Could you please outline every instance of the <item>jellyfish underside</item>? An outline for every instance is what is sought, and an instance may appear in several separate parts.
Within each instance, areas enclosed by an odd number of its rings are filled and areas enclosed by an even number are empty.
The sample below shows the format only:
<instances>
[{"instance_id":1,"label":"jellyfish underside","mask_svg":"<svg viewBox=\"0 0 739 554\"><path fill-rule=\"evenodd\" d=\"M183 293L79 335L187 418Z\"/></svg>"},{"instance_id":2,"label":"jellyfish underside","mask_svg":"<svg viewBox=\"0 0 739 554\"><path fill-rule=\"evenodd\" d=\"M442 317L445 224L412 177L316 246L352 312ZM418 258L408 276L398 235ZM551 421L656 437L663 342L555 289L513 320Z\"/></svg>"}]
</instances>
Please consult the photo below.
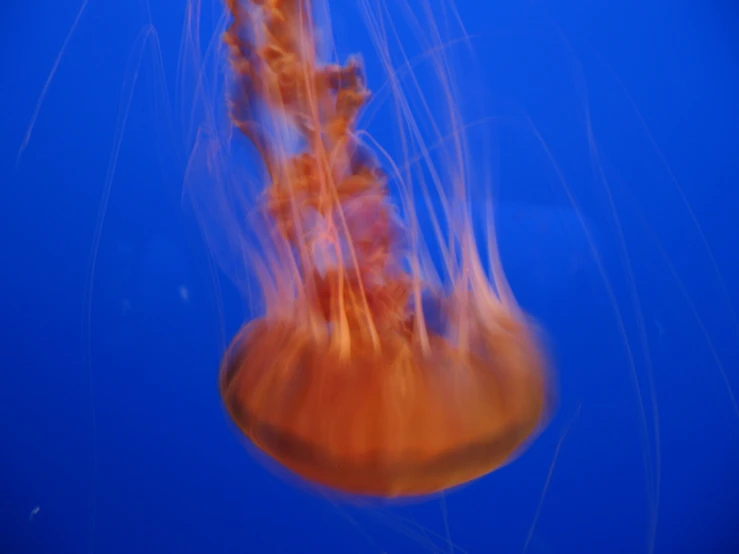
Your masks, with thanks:
<instances>
[{"instance_id":1,"label":"jellyfish underside","mask_svg":"<svg viewBox=\"0 0 739 554\"><path fill-rule=\"evenodd\" d=\"M266 315L245 325L230 345L221 367L221 394L229 414L244 435L268 456L309 482L352 494L391 497L424 495L453 487L488 473L507 462L539 425L546 405L543 357L521 312L499 298L480 267L469 228L461 228L458 276L446 292L436 290L403 264L403 241L388 198L386 175L359 144L353 131L357 113L369 95L357 59L342 66L317 63L308 2L296 0L228 1L233 21L225 34L234 86L231 101L231 121L259 150L271 179L260 205L274 228L265 230L273 250L264 263ZM289 123L305 142L303 151L290 152L260 124L254 106ZM438 302L442 324L432 329L426 322L421 295L431 296Z\"/></svg>"}]
</instances>

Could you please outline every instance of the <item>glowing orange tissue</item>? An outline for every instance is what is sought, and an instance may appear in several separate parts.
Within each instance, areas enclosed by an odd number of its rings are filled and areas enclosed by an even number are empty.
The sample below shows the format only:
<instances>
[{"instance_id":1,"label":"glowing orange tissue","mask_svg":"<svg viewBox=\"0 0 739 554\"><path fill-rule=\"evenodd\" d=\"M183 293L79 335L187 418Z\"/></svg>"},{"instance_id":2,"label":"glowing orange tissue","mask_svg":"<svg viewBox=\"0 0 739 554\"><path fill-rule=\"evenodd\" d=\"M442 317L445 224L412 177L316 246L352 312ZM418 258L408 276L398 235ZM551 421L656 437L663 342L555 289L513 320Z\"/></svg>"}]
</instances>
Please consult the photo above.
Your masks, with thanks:
<instances>
[{"instance_id":1,"label":"glowing orange tissue","mask_svg":"<svg viewBox=\"0 0 739 554\"><path fill-rule=\"evenodd\" d=\"M343 65L321 62L309 0L227 0L232 20L225 34L232 82L229 103L231 124L253 144L262 159L269 182L259 196L258 209L266 223L254 232L261 237L260 263L252 265L262 285L266 313L242 327L223 360L220 383L222 398L232 419L248 439L271 458L309 482L354 494L393 497L429 494L475 479L503 465L539 427L546 408L547 384L544 359L524 314L517 306L503 277L493 240L485 254L487 271L475 242L469 200L452 212L452 197L465 199L463 179L447 184L453 192L436 198L448 213L447 224L422 232L413 214L411 194L405 194L405 219L397 215L389 191L395 180L356 127L357 115L369 97L361 64L354 58ZM438 235L446 279L435 279L424 245Z\"/></svg>"}]
</instances>

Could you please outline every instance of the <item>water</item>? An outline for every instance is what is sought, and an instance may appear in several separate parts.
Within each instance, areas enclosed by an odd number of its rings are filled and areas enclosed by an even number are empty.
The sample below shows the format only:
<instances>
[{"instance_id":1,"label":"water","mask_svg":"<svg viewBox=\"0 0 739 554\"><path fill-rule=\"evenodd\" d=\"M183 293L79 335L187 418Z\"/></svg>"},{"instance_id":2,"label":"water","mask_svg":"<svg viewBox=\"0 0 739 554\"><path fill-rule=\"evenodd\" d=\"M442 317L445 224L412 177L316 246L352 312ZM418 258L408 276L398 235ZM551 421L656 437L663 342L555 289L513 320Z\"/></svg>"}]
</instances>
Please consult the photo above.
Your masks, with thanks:
<instances>
[{"instance_id":1,"label":"water","mask_svg":"<svg viewBox=\"0 0 739 554\"><path fill-rule=\"evenodd\" d=\"M89 1L41 106L28 146L16 159L38 98L79 7L79 1L2 7L3 106L0 140L0 300L2 324L0 552L295 552L409 553L432 552L626 553L736 552L739 547L739 417L732 396L739 386L739 325L737 321L739 166L737 79L736 9L729 5L641 2L456 2L484 73L471 80L467 93L478 102L471 118L501 116L487 144L470 138L483 174L495 183L501 255L519 302L540 322L556 366L559 400L554 418L531 448L512 464L472 484L425 503L396 506L346 506L284 482L246 453L221 407L216 384L219 356L251 305L214 265L181 189L188 112L179 110L177 74L185 8L156 0L130 5ZM381 71L359 20L344 6L335 9L334 26L342 54L363 51L372 90L380 89ZM374 135L390 144L394 130L387 101L368 122ZM207 40L213 21L207 8L201 37ZM413 42L407 23L396 20L402 39ZM114 172L110 172L111 149L121 142ZM99 248L92 274L89 255L98 236ZM104 219L98 212L107 190Z\"/></svg>"}]
</instances>

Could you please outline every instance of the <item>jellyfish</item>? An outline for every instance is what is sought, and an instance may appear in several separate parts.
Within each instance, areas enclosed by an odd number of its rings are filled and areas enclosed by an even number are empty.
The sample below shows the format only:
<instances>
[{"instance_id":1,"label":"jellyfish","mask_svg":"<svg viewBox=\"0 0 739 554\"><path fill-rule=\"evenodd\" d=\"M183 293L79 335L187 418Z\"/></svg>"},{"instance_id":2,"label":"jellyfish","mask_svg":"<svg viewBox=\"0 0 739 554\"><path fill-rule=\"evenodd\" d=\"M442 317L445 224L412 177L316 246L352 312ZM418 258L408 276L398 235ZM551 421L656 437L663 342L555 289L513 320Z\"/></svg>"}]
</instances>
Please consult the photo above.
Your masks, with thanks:
<instances>
[{"instance_id":1,"label":"jellyfish","mask_svg":"<svg viewBox=\"0 0 739 554\"><path fill-rule=\"evenodd\" d=\"M244 325L228 347L220 367L220 393L228 414L243 435L264 454L308 483L344 493L387 498L422 496L452 488L485 475L510 461L534 436L546 417L550 387L546 359L532 321L517 305L498 259L492 221L485 228L486 252L478 244L471 215L472 205L463 174L437 188L431 203L442 208L445 223L432 217L431 232L420 228L416 214L419 203L391 163L381 163L380 149L358 127L358 115L371 97L360 57L351 57L342 64L322 57L316 15L309 0L227 0L230 22L223 36L229 69L228 116L234 135L248 139L264 165L265 181L248 218L258 246L243 246L261 288L265 312ZM432 242L440 252L442 271L429 260Z\"/></svg>"}]
</instances>

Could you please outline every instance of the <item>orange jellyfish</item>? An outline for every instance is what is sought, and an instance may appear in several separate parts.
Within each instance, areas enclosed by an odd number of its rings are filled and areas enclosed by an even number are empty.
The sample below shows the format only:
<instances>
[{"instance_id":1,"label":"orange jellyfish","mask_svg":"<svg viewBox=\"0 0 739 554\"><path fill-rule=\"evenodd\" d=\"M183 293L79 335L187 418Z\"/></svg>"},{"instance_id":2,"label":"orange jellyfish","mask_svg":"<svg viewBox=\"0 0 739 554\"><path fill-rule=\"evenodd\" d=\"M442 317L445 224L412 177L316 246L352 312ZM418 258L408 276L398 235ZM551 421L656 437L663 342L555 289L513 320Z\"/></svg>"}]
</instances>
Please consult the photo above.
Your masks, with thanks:
<instances>
[{"instance_id":1,"label":"orange jellyfish","mask_svg":"<svg viewBox=\"0 0 739 554\"><path fill-rule=\"evenodd\" d=\"M255 232L262 237L261 263L255 265L265 300L265 315L246 324L234 339L221 364L220 391L228 413L243 434L264 453L308 482L347 493L383 497L423 495L441 491L485 475L510 460L540 425L547 406L547 382L544 358L531 326L517 306L501 270L493 241L488 247L489 271L485 271L472 228L469 200L452 214L451 195L439 197L450 220L442 244L447 281L443 286L433 279L421 253L424 238L416 220L401 221L390 199L391 180L357 130L357 115L369 97L362 66L355 57L341 65L320 61L310 0L227 0L232 21L225 34L232 82L229 109L231 124L255 146L264 164L269 182L260 195L259 207L266 223ZM454 198L466 198L463 178L454 184ZM430 305L437 313L439 324L429 325Z\"/></svg>"}]
</instances>

